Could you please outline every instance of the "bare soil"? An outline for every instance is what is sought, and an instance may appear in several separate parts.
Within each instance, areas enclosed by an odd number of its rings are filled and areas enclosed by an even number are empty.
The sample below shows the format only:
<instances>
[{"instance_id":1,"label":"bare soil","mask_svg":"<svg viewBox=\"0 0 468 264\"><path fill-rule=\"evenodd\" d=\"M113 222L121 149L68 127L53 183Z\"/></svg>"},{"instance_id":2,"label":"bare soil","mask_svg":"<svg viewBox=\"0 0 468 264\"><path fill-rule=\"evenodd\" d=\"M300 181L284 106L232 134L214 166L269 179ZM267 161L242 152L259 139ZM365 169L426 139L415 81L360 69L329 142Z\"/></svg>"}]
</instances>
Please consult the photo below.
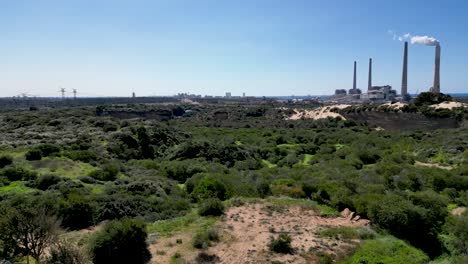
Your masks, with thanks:
<instances>
[{"instance_id":1,"label":"bare soil","mask_svg":"<svg viewBox=\"0 0 468 264\"><path fill-rule=\"evenodd\" d=\"M344 217L335 217L331 218L321 217L315 210L297 205L283 206L275 206L265 202L258 202L230 208L216 226L221 235L221 241L206 250L206 253L218 256L220 260L218 263L270 263L274 262L283 263L317 263L318 259L317 254L322 252L336 256L343 254L356 247L360 240L343 240L336 238L321 237L317 234L325 228L334 227L361 227L369 224L368 220L352 221ZM200 251L193 249L191 242L192 234L178 234L170 238L161 238L154 244L150 246L153 257L152 263L169 263L170 257L177 252L182 255L183 263L197 263L193 260ZM295 250L295 254L277 254L270 251L268 245L272 236L276 237L283 232L292 236L292 245ZM183 239L181 244L174 243L178 239ZM161 255L162 251L166 254Z\"/></svg>"}]
</instances>

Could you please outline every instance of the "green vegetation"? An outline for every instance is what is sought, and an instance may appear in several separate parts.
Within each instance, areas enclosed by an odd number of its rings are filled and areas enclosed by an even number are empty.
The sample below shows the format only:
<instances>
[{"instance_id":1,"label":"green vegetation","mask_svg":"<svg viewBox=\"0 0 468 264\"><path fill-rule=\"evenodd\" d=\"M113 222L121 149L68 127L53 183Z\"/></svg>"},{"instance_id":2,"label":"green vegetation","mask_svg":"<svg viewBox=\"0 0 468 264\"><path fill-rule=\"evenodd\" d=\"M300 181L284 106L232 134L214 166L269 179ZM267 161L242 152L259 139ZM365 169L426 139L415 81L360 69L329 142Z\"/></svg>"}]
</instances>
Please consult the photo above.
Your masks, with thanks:
<instances>
[{"instance_id":1,"label":"green vegetation","mask_svg":"<svg viewBox=\"0 0 468 264\"><path fill-rule=\"evenodd\" d=\"M205 200L200 204L198 211L198 213L202 216L219 216L223 214L224 212L224 206L220 199L214 198L210 198Z\"/></svg>"},{"instance_id":2,"label":"green vegetation","mask_svg":"<svg viewBox=\"0 0 468 264\"><path fill-rule=\"evenodd\" d=\"M148 233L157 233L163 236L169 236L175 233L189 230L193 230L199 227L207 228L213 225L219 218L213 217L201 217L195 211L184 216L171 219L167 220L163 220L157 221L148 225Z\"/></svg>"},{"instance_id":3,"label":"green vegetation","mask_svg":"<svg viewBox=\"0 0 468 264\"><path fill-rule=\"evenodd\" d=\"M390 237L383 237L373 240L368 240L363 243L361 247L347 262L349 264L372 263L399 264L399 263L418 264L428 263L429 259L422 251L413 248L403 241Z\"/></svg>"},{"instance_id":4,"label":"green vegetation","mask_svg":"<svg viewBox=\"0 0 468 264\"><path fill-rule=\"evenodd\" d=\"M328 228L321 231L320 231L319 235L325 237L333 237L339 239L372 239L376 237L378 235L372 229L368 228L363 228L341 227L331 227L333 228Z\"/></svg>"},{"instance_id":5,"label":"green vegetation","mask_svg":"<svg viewBox=\"0 0 468 264\"><path fill-rule=\"evenodd\" d=\"M93 255L93 262L98 264L101 263L147 263L150 257L150 253L146 241L147 235L144 223L134 220L127 219L119 221L112 221L103 226L103 229L95 233L90 239L90 251Z\"/></svg>"},{"instance_id":6,"label":"green vegetation","mask_svg":"<svg viewBox=\"0 0 468 264\"><path fill-rule=\"evenodd\" d=\"M214 228L210 227L211 228L205 228L196 232L193 237L192 242L192 246L199 249L205 249L211 246L213 242L218 242L220 238L219 237L218 231Z\"/></svg>"},{"instance_id":7,"label":"green vegetation","mask_svg":"<svg viewBox=\"0 0 468 264\"><path fill-rule=\"evenodd\" d=\"M387 263L405 262L408 255L415 254L409 263L428 260L425 254L434 259L462 259L467 253L466 214L451 216L450 210L468 205L468 130L464 128L424 131L378 131L353 120L328 119L316 120L284 120L292 111L268 102L261 106L246 105L241 107L221 104L181 105L124 105L46 109L0 113L0 208L11 210L47 208L46 216L61 220L60 229L70 231L93 227L105 221L113 223L96 228L96 237L82 240L71 246L51 248L55 262L69 255L79 260L82 248L90 248L101 256L117 230L140 233L138 251L146 258L141 237L145 237L146 231L163 237L186 231L198 235L194 244L204 247L213 241L206 234L223 213L226 206L238 206L245 202L263 200L278 210L293 205L311 209L326 217L335 217L347 207L361 217L370 220L372 227L363 229L337 228L321 230L320 236L365 241L349 263L367 260L368 264L381 257ZM430 108L430 103L446 99L422 97L403 110L443 116L447 114ZM11 245L0 244L1 259L17 261L32 253L14 249L19 243L10 240ZM114 117L113 113L137 113L149 114L145 119ZM447 112L450 117L466 118L466 108ZM342 111L363 111L372 106L363 105ZM0 216L0 223L12 220L5 214ZM214 116L218 113L228 113L227 120ZM168 114L170 118L153 118L158 113ZM396 252L392 260L386 247ZM381 237L375 233L392 235L397 238Z\"/></svg>"}]
</instances>

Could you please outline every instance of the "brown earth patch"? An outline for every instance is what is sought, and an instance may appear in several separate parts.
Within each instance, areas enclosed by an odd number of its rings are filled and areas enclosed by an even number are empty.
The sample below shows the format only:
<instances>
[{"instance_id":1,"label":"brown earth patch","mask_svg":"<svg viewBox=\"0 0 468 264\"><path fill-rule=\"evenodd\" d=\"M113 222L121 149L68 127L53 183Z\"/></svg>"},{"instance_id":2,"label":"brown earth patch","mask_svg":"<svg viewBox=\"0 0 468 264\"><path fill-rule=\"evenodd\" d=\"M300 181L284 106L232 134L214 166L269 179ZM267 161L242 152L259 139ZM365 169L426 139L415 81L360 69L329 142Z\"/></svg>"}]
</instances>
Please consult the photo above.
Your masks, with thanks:
<instances>
[{"instance_id":1,"label":"brown earth patch","mask_svg":"<svg viewBox=\"0 0 468 264\"><path fill-rule=\"evenodd\" d=\"M274 262L283 263L318 263L317 253L325 253L335 257L347 253L359 244L359 239L341 239L318 236L321 230L332 227L362 227L369 224L368 220L353 221L346 217L323 217L313 208L297 205L280 206L264 202L256 202L237 207L231 207L215 226L219 230L221 241L209 248L204 252L219 257L219 263L270 263ZM170 257L177 253L181 254L180 263L196 263L195 258L201 251L194 249L191 244L192 233L181 233L168 238L159 238L150 248L153 258L152 263L170 263ZM292 246L295 250L295 254L277 254L269 251L268 246L272 236L276 237L284 232L292 237ZM183 240L180 244L176 244L177 239Z\"/></svg>"}]
</instances>

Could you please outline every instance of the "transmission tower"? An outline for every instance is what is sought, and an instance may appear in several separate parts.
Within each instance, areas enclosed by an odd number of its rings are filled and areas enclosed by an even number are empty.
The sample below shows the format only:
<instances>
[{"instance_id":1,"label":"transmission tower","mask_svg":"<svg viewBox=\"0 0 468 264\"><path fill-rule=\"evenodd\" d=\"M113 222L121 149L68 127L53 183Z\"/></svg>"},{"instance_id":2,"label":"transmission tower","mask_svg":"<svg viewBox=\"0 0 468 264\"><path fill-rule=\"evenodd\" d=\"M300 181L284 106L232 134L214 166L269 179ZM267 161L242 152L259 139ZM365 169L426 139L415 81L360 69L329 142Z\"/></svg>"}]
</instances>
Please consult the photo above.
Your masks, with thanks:
<instances>
[{"instance_id":1,"label":"transmission tower","mask_svg":"<svg viewBox=\"0 0 468 264\"><path fill-rule=\"evenodd\" d=\"M60 92L61 92L62 99L65 99L65 92L66 92L65 88L60 88Z\"/></svg>"},{"instance_id":2,"label":"transmission tower","mask_svg":"<svg viewBox=\"0 0 468 264\"><path fill-rule=\"evenodd\" d=\"M78 90L74 89L73 88L74 100L76 100L77 95L77 91Z\"/></svg>"}]
</instances>

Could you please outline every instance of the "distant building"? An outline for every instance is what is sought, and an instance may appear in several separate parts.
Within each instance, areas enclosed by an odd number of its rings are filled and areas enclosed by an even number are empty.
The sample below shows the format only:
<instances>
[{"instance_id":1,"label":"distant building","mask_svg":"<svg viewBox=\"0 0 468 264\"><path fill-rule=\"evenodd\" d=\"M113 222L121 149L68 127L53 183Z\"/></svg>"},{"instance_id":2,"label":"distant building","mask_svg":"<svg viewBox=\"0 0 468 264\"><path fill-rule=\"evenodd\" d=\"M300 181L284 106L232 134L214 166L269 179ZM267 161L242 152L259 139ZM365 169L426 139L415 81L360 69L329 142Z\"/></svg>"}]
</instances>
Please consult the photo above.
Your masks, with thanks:
<instances>
[{"instance_id":1,"label":"distant building","mask_svg":"<svg viewBox=\"0 0 468 264\"><path fill-rule=\"evenodd\" d=\"M348 94L351 95L357 95L362 94L362 93L361 89L357 88L352 88L354 89L349 89Z\"/></svg>"},{"instance_id":2,"label":"distant building","mask_svg":"<svg viewBox=\"0 0 468 264\"><path fill-rule=\"evenodd\" d=\"M367 94L368 95L363 96L363 99L374 100L394 100L397 94L396 90L392 90L392 86L388 85L384 85L384 86L371 86Z\"/></svg>"},{"instance_id":3,"label":"distant building","mask_svg":"<svg viewBox=\"0 0 468 264\"><path fill-rule=\"evenodd\" d=\"M347 95L347 93L346 89L336 89L335 92L335 96L343 96Z\"/></svg>"},{"instance_id":4,"label":"distant building","mask_svg":"<svg viewBox=\"0 0 468 264\"><path fill-rule=\"evenodd\" d=\"M232 96L231 97L231 92L226 92L225 97L227 98L231 98Z\"/></svg>"}]
</instances>

